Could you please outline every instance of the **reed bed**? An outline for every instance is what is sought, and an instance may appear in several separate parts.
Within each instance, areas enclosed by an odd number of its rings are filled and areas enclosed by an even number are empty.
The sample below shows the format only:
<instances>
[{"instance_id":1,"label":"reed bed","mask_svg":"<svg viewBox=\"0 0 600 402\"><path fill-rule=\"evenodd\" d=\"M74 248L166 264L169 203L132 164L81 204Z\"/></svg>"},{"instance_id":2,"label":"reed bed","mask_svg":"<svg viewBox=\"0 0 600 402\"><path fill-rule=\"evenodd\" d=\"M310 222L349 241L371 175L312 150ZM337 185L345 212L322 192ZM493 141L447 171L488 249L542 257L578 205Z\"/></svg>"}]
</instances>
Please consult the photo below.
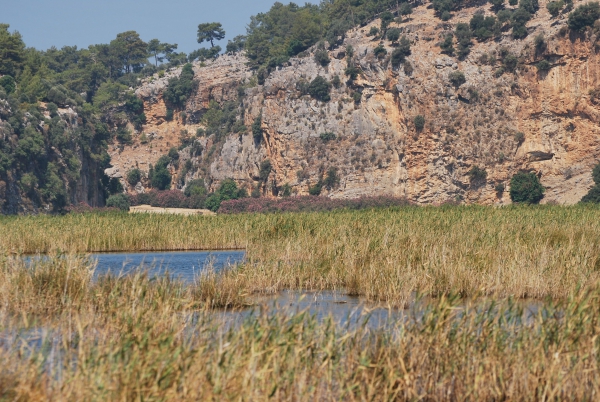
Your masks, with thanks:
<instances>
[{"instance_id":1,"label":"reed bed","mask_svg":"<svg viewBox=\"0 0 600 402\"><path fill-rule=\"evenodd\" d=\"M599 344L600 290L580 291L558 302L547 301L528 319L521 304L510 298L494 302L462 299L456 295L441 296L406 314L406 318L390 328L370 330L365 326L343 327L330 318L321 320L304 312L281 311L274 313L265 308L236 325L221 319L194 295L203 291L199 283L186 287L165 277L154 281L141 273L117 280L113 276L92 281L90 267L84 259L59 257L37 263L31 270L4 259L0 273L2 304L0 311L0 400L23 401L51 400L80 401L282 400L311 401L317 400L456 401L502 400L531 401L597 400L600 390Z\"/></svg>"},{"instance_id":2,"label":"reed bed","mask_svg":"<svg viewBox=\"0 0 600 402\"><path fill-rule=\"evenodd\" d=\"M273 293L283 289L342 289L351 294L402 306L415 290L435 296L454 293L467 297L474 295L514 296L520 298L565 298L577 290L596 288L600 275L600 209L592 206L551 206L495 208L474 207L411 207L350 211L286 214L245 214L210 217L192 217L112 213L0 218L0 249L8 253L83 252L102 251L221 249L247 249L248 263L220 279L236 284L244 295L259 292Z\"/></svg>"}]
</instances>

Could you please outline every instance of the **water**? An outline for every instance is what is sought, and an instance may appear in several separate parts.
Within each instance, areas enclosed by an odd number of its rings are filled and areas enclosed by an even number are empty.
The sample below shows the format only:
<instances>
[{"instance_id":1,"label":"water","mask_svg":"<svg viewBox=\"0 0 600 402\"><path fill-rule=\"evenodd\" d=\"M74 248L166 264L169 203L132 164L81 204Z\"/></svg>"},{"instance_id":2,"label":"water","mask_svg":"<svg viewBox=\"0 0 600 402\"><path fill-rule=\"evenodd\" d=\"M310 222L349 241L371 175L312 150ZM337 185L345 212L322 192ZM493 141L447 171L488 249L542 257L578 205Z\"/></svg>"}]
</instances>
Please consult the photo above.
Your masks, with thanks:
<instances>
[{"instance_id":1,"label":"water","mask_svg":"<svg viewBox=\"0 0 600 402\"><path fill-rule=\"evenodd\" d=\"M225 268L232 267L245 261L245 251L235 250L237 251L214 251L192 252L152 252L130 253L110 253L94 254L89 257L97 263L96 276L109 273L116 274L126 274L139 268L147 271L150 276L163 275L167 270L173 278L178 278L191 284L200 272L209 268L219 271Z\"/></svg>"},{"instance_id":2,"label":"water","mask_svg":"<svg viewBox=\"0 0 600 402\"><path fill-rule=\"evenodd\" d=\"M387 325L397 320L403 315L402 310L385 308L371 303L367 304L360 298L347 295L343 292L329 291L319 292L283 291L276 295L264 296L257 296L250 299L254 306L244 310L222 312L223 318L235 321L242 319L256 313L260 306L268 309L272 312L281 311L292 312L307 311L321 320L331 315L342 325L360 325L368 315L368 326L373 328ZM96 276L108 273L119 274L126 274L140 268L148 272L150 276L163 275L167 270L172 277L180 279L190 284L201 272L209 267L217 271L242 263L245 259L245 251L208 251L206 252L164 252L116 253L94 254L89 257L97 262Z\"/></svg>"}]
</instances>

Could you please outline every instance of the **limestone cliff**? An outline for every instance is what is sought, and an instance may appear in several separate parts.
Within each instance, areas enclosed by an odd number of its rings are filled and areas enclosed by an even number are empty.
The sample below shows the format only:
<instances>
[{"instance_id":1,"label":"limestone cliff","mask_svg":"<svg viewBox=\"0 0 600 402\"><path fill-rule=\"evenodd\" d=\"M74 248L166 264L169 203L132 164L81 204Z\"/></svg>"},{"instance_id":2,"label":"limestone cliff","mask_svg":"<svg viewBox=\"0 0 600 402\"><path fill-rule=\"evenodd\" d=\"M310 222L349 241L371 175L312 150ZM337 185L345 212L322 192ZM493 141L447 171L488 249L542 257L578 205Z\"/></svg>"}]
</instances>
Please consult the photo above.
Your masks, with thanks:
<instances>
[{"instance_id":1,"label":"limestone cliff","mask_svg":"<svg viewBox=\"0 0 600 402\"><path fill-rule=\"evenodd\" d=\"M224 55L206 65L194 64L198 86L182 114L176 110L174 121L166 121L166 107L161 97L169 78L180 73L174 70L161 79L156 76L142 84L135 92L144 100L147 123L136 135L133 145L111 149L113 167L108 173L117 178L136 165L144 171L171 147L179 145L182 137L195 134L211 101L239 101L239 116L247 128L244 132L232 134L221 140L214 136L199 136L195 146L182 149L180 163L172 171L178 174L189 158L194 168L185 170L185 177L174 176L173 185L182 188L191 178L202 177L213 190L222 179L233 178L248 191L261 184L264 195L275 196L284 184L290 184L294 193L304 194L332 167L337 169L340 184L323 193L332 197L352 197L382 194L401 196L420 204L462 200L468 203L509 204L508 191L497 192L499 183L507 188L512 175L521 170L536 172L547 190L544 201L571 204L579 201L592 185L591 170L600 155L600 105L590 98L590 91L600 86L600 71L595 36L589 33L580 35L566 31L566 15L552 19L541 0L540 9L528 25L528 37L516 41L506 31L498 41L473 42L469 55L462 60L441 53L438 43L460 22L468 22L475 12L491 13L488 5L463 9L447 22L441 22L426 5L418 6L406 22L395 24L411 42L411 54L407 58L414 69L392 68L389 57L395 47L367 35L371 27L380 25L378 20L347 33L343 45L329 51L331 62L327 67L318 66L310 51L272 72L262 85L257 85L243 55ZM331 101L323 103L301 93L298 83L312 81L318 75L332 81L337 74L342 80L341 86L331 90ZM356 62L361 72L356 82L347 82L345 49L350 44L354 49ZM514 72L497 72L506 52L516 55L519 61ZM263 140L254 141L250 127L260 114L262 118ZM265 184L259 183L260 162L270 159L272 170ZM456 89L450 82L449 74L462 70L467 81ZM485 181L473 181L468 173L475 165L488 173ZM425 127L417 131L413 122L416 115L425 116ZM387 57L377 58L373 51L381 42L387 51ZM552 68L540 72L535 66L540 60L547 60ZM334 133L334 140L323 140L321 133ZM535 39L541 33L544 39L543 46L536 46ZM357 92L362 94L359 103L351 98Z\"/></svg>"}]
</instances>

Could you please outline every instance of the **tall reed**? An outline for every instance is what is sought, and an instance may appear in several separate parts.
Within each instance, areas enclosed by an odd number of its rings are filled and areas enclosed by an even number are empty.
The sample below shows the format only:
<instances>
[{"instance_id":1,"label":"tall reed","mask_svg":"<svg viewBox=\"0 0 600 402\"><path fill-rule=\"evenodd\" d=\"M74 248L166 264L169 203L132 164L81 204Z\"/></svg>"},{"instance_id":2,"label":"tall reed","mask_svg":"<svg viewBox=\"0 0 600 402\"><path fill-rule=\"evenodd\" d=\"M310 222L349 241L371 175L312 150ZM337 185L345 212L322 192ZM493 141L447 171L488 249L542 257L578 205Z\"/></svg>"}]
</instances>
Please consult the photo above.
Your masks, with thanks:
<instances>
[{"instance_id":1,"label":"tall reed","mask_svg":"<svg viewBox=\"0 0 600 402\"><path fill-rule=\"evenodd\" d=\"M285 288L298 289L341 289L374 300L384 300L402 304L414 290L440 296L452 292L467 296L476 294L541 298L546 296L565 298L579 287L586 289L596 287L600 273L600 208L589 206L562 207L556 206L492 208L491 207L410 207L356 211L286 214L255 214L208 217L186 217L169 215L85 214L59 217L41 216L0 219L0 250L16 253L52 252L57 250L74 252L146 250L172 250L245 248L249 263L237 270L237 282L243 293L272 292Z\"/></svg>"},{"instance_id":2,"label":"tall reed","mask_svg":"<svg viewBox=\"0 0 600 402\"><path fill-rule=\"evenodd\" d=\"M582 292L557 303L547 302L530 318L524 311L523 305L508 298L493 302L477 300L466 302L457 296L439 297L411 312L390 328L369 330L367 326L344 327L330 318L322 320L305 312L271 311L264 308L237 325L224 321L207 310L194 308L189 295L177 284L167 280L153 281L141 274L124 281L88 282L89 298L57 299L55 287L37 289L37 296L47 301L55 299L64 309L50 314L42 304L33 302L29 307L15 298L2 303L5 309L26 308L27 314L3 315L4 334L0 354L3 364L0 374L0 400L178 400L407 400L503 400L530 401L595 400L600 390L599 341L600 291ZM68 284L67 275L62 274L59 283ZM40 328L47 328L39 337L33 336Z\"/></svg>"}]
</instances>

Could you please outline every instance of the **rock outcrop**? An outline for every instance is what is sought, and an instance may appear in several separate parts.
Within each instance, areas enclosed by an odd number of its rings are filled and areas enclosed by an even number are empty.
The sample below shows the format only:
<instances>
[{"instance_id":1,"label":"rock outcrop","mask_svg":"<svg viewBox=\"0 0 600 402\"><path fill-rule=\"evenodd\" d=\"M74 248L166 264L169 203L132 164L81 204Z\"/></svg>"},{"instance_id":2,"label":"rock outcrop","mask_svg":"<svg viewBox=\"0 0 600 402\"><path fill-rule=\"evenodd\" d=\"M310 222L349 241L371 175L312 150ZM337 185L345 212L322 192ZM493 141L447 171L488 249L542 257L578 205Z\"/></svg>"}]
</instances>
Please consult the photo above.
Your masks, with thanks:
<instances>
[{"instance_id":1,"label":"rock outcrop","mask_svg":"<svg viewBox=\"0 0 600 402\"><path fill-rule=\"evenodd\" d=\"M113 168L121 174L136 166L145 170L185 136L194 136L211 102L239 101L239 117L248 129L219 140L214 135L198 137L195 152L189 147L181 151L178 167L173 166L174 186L183 187L188 180L201 176L213 190L224 178L232 178L249 191L259 186L265 195L276 196L283 185L288 183L295 194L304 194L333 168L337 171L338 183L323 192L332 197L353 197L382 194L400 196L420 204L459 201L488 204L510 204L508 191L498 192L501 183L507 190L511 176L521 170L534 171L547 189L544 202L577 203L593 184L590 173L600 154L600 106L589 94L600 85L600 65L594 36L567 32L565 15L552 20L542 0L538 13L528 24L528 38L515 40L506 31L498 41L473 42L470 52L464 59L442 54L438 43L460 22L467 22L475 12L492 13L488 5L460 10L450 22L441 22L427 6L416 7L409 20L396 25L411 42L410 67L392 68L389 58L395 46L367 35L371 27L379 25L379 20L348 32L342 46L330 51L331 62L325 68L315 62L310 51L273 71L261 86L257 84L242 55L224 55L205 66L194 64L198 86L182 114L176 111L174 121L166 121L166 107L161 95L172 73L145 83L135 91L144 101L147 124L136 134L134 145L111 149ZM332 88L330 102L320 102L298 89L319 75L332 82L336 75L342 79L339 88ZM347 81L345 46L352 46L361 75L353 82ZM506 54L515 55L519 61L514 71L498 71ZM255 141L250 128L257 117L262 116L263 141ZM268 158L272 168L267 180L260 181L260 163ZM461 71L467 81L458 87L451 85L450 73ZM485 181L472 180L469 173L475 166L487 172ZM378 59L373 51L381 42L388 55ZM415 128L414 118L421 114L426 122L422 130ZM550 70L537 70L536 65L542 60L550 62ZM542 47L535 45L536 36L544 37ZM193 169L181 170L189 158Z\"/></svg>"}]
</instances>

